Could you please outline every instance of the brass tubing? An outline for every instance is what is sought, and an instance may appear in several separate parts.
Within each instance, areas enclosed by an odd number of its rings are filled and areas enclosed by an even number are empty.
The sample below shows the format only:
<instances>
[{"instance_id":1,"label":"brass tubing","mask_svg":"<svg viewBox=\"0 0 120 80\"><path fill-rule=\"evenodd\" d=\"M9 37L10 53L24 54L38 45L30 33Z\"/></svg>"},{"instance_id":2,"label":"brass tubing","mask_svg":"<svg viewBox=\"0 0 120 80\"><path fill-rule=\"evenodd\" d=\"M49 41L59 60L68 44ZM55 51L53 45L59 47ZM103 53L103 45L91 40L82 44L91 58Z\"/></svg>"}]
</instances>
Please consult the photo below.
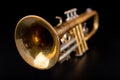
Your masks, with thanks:
<instances>
[{"instance_id":1,"label":"brass tubing","mask_svg":"<svg viewBox=\"0 0 120 80\"><path fill-rule=\"evenodd\" d=\"M73 32L76 39L76 41L78 48L78 53L82 53L82 52L79 39L76 28L77 27L73 28Z\"/></svg>"},{"instance_id":2,"label":"brass tubing","mask_svg":"<svg viewBox=\"0 0 120 80\"><path fill-rule=\"evenodd\" d=\"M85 37L82 30L82 25L81 24L77 25L79 26L79 30L82 38L82 43L84 48L83 51L84 52L89 49L88 48L88 47L84 37Z\"/></svg>"},{"instance_id":3,"label":"brass tubing","mask_svg":"<svg viewBox=\"0 0 120 80\"><path fill-rule=\"evenodd\" d=\"M81 35L79 28L79 25L77 25L76 29L78 34L79 42L81 44L79 44L81 48L81 50L82 52L78 54L81 55L82 55L84 50L84 48Z\"/></svg>"},{"instance_id":4,"label":"brass tubing","mask_svg":"<svg viewBox=\"0 0 120 80\"><path fill-rule=\"evenodd\" d=\"M83 22L84 22L91 17L94 16L94 26L93 30L90 34L86 36L85 40L88 40L96 31L98 27L98 15L96 11L92 10L89 12L87 12L87 11L81 14L76 18L71 20L64 23L60 26L59 27L55 27L55 29L57 33L58 36L61 36L75 26Z\"/></svg>"},{"instance_id":5,"label":"brass tubing","mask_svg":"<svg viewBox=\"0 0 120 80\"><path fill-rule=\"evenodd\" d=\"M68 50L64 53L62 53L64 54L60 56L59 61L63 60L62 59L67 57L72 51L78 47L79 56L80 55L82 55L88 48L86 43L85 40L87 40L97 31L98 27L98 15L96 11L92 10L88 12L86 10L86 12L81 14L76 18L69 21L65 22L60 26L59 27L55 27L55 29L57 33L58 36L60 37L66 33L68 31L72 29L74 34L76 35L74 35L76 39L76 44L74 44L74 46L70 47L69 50ZM91 32L86 36L85 37L83 36L82 29L81 23L86 21L87 20L91 17L94 16L93 28ZM84 37L84 41L83 39L80 39ZM76 46L77 44L77 47L74 47ZM66 47L67 49L67 46ZM73 47L75 48L72 48Z\"/></svg>"}]
</instances>

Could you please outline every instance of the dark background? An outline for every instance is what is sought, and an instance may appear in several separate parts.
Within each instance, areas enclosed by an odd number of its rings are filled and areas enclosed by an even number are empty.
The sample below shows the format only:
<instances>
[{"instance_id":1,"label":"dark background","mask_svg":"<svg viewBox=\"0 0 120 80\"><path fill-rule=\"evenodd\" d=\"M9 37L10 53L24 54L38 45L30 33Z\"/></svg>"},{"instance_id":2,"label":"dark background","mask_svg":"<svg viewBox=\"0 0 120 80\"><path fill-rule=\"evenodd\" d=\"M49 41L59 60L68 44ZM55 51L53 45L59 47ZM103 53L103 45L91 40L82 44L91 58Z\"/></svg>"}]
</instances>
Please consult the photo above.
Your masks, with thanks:
<instances>
[{"instance_id":1,"label":"dark background","mask_svg":"<svg viewBox=\"0 0 120 80\"><path fill-rule=\"evenodd\" d=\"M0 80L10 79L19 80L91 80L95 79L97 80L102 79L100 80L112 79L116 80L119 79L120 73L120 43L120 35L119 17L118 19L119 14L119 10L118 6L119 6L115 0L93 0L89 1L85 0L45 0L31 0L21 1L16 0L18 1L11 1L13 2L8 1L4 1L0 3L0 15L0 25L1 23L0 30ZM86 10L86 8L91 8L95 10L99 13L99 28L96 34L88 41L87 41L89 48L85 55L79 58L73 57L68 61L65 61L65 62L61 64L57 63L54 67L49 70L44 71L35 69L31 67L23 61L19 54L18 53L14 40L14 33L15 27L18 21L23 17L27 15L34 14L42 17L48 21L54 26L59 22L55 19L55 16L60 16L65 20L64 10L65 11L70 9L72 8L77 8L78 10L78 15Z\"/></svg>"}]
</instances>

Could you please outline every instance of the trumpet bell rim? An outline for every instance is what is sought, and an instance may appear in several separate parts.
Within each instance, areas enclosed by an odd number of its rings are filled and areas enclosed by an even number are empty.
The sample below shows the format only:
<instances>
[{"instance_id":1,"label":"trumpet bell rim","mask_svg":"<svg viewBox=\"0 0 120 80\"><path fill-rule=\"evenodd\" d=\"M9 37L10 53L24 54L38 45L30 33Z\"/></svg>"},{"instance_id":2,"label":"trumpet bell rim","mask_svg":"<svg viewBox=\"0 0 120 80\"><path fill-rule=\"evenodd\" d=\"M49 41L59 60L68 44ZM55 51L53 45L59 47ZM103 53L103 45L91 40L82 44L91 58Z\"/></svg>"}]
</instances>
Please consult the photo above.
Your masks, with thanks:
<instances>
[{"instance_id":1,"label":"trumpet bell rim","mask_svg":"<svg viewBox=\"0 0 120 80\"><path fill-rule=\"evenodd\" d=\"M38 69L43 70L48 69L54 66L58 60L60 52L60 45L59 38L56 31L51 24L42 18L38 16L34 15L30 15L26 16L19 20L19 21L16 26L14 35L15 39L15 43L19 53L21 56L25 61L27 63L31 66ZM38 52L37 51L34 53L37 53L37 55L33 57L31 54L30 50L26 47L26 45L23 40L24 31L26 31L32 27L31 25L32 23L36 23L36 21L41 25L42 25L44 30L45 30L49 33L52 39L51 43L53 44L51 45L46 49L44 50L46 51L43 51L44 49ZM43 32L43 34L44 36L42 37L48 36L46 34L45 36ZM41 29L43 28L39 28L37 29ZM26 37L26 36L24 38L28 39ZM40 36L39 37L43 36L42 35ZM47 37L45 38L49 39ZM47 55L46 53L47 50ZM48 41L49 43L49 40Z\"/></svg>"}]
</instances>

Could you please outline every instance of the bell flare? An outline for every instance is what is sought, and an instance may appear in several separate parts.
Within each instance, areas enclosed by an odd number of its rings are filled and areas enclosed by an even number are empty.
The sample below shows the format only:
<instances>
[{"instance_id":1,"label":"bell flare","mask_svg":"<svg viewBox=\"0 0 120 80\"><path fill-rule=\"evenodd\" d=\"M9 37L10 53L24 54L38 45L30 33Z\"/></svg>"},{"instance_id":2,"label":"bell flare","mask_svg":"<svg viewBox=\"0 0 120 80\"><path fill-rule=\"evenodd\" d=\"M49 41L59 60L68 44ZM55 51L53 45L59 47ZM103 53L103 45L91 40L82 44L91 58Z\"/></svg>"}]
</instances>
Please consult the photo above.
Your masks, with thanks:
<instances>
[{"instance_id":1,"label":"bell flare","mask_svg":"<svg viewBox=\"0 0 120 80\"><path fill-rule=\"evenodd\" d=\"M30 15L23 17L17 24L15 30L14 37L15 35L15 43L20 55L21 55L21 56L25 61L26 62L33 67L38 69L43 70L48 69L54 66L58 60L60 52L60 43L58 35L57 37L57 33L56 31L51 24L42 18L38 16L34 15Z\"/></svg>"}]
</instances>

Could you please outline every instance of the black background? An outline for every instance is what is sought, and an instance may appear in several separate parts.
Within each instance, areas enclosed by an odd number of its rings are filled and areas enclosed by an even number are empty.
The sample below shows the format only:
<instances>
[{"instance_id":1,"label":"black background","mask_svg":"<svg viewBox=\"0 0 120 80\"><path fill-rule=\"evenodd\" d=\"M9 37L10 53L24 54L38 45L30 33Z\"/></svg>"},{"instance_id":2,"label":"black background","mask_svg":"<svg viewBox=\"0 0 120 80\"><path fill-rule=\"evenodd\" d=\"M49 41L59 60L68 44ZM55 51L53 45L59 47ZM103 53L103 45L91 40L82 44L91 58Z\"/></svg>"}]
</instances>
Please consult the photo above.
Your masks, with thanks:
<instances>
[{"instance_id":1,"label":"black background","mask_svg":"<svg viewBox=\"0 0 120 80\"><path fill-rule=\"evenodd\" d=\"M32 0L20 1L22 0L19 0L15 1L4 1L0 3L0 15L0 25L1 23L0 30L0 80L10 79L19 80L92 80L94 79L99 80L99 79L103 80L110 79L115 79L113 80L119 79L120 73L120 43L120 35L119 17L118 19L119 13L119 7L118 9L119 4L114 0L84 0L42 0ZM65 62L61 64L57 63L54 67L49 70L44 71L35 69L31 67L23 61L19 54L18 53L14 40L14 33L15 27L18 21L23 17L27 15L34 14L42 17L48 21L54 26L59 22L55 19L55 16L60 16L65 20L64 10L65 11L70 9L73 8L77 8L78 10L78 15L86 10L86 8L91 8L95 10L99 13L99 28L96 34L87 42L89 47L89 49L86 53L85 55L80 58L72 57L69 61L65 61Z\"/></svg>"}]
</instances>

